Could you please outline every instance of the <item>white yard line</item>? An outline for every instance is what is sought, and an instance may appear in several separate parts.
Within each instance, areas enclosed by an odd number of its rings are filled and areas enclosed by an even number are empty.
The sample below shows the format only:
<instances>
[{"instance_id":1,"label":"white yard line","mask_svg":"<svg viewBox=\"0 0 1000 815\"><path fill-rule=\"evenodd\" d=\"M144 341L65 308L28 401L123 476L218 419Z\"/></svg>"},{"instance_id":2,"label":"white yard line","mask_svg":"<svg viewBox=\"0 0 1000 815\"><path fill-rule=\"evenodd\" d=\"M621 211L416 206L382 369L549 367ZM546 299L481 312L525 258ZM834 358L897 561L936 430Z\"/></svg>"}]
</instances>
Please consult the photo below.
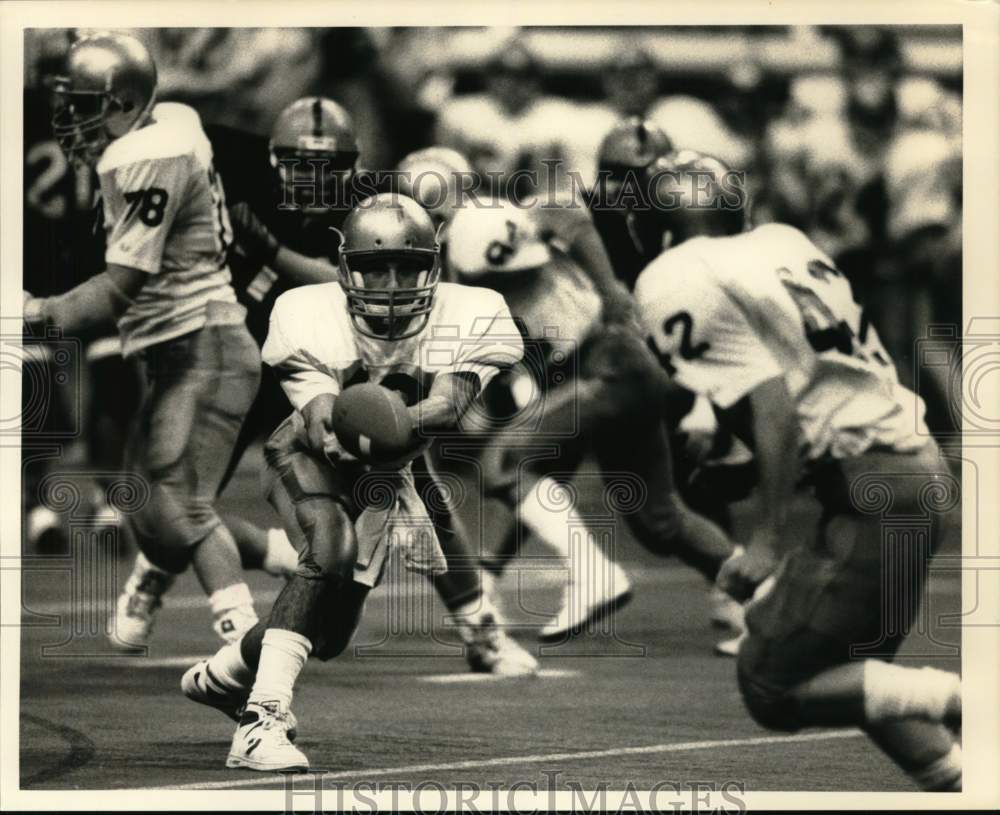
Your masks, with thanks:
<instances>
[{"instance_id":1,"label":"white yard line","mask_svg":"<svg viewBox=\"0 0 1000 815\"><path fill-rule=\"evenodd\" d=\"M528 764L540 764L561 761L579 761L633 755L643 755L684 752L697 750L747 747L791 743L816 742L860 737L864 734L856 730L838 730L787 736L768 736L734 739L710 740L632 747L620 747L601 750L501 757L435 764L423 764L386 768L359 769L344 771L301 774L294 777L313 785L316 779L331 781L349 779L365 780L376 777L393 776ZM275 773L257 777L145 788L149 789L202 790L247 788L283 783L286 775Z\"/></svg>"},{"instance_id":2,"label":"white yard line","mask_svg":"<svg viewBox=\"0 0 1000 815\"><path fill-rule=\"evenodd\" d=\"M487 673L475 673L467 671L459 673L431 674L416 677L416 681L434 684L458 684L484 682L509 681L513 678L521 678ZM579 675L581 671L568 669L543 669L536 674L523 677L530 680L552 678L562 678Z\"/></svg>"}]
</instances>

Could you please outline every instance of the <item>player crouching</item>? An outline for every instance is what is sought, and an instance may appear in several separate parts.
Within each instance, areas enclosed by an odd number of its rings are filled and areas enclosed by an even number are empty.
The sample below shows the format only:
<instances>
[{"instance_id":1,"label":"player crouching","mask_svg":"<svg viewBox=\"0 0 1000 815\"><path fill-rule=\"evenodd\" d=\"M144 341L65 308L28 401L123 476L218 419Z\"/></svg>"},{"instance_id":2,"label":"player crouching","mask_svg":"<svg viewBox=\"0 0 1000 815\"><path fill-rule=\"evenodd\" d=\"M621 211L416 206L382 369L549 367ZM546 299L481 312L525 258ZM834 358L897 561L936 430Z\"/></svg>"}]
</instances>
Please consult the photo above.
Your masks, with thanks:
<instances>
[{"instance_id":1,"label":"player crouching","mask_svg":"<svg viewBox=\"0 0 1000 815\"><path fill-rule=\"evenodd\" d=\"M942 540L944 512L958 503L958 487L923 421L924 403L899 383L894 365L840 270L807 236L790 226L772 223L744 231L747 197L738 176L710 157L686 150L653 164L649 176L656 201L673 203L636 215L637 232L652 252L667 247L639 276L635 293L649 333L665 367L681 385L710 399L722 422L754 451L763 510L744 550L721 568L718 584L739 601L754 596L745 613L748 635L738 651L738 682L748 712L761 726L785 732L811 727L858 727L924 790L961 790L961 750L954 733L962 718L960 676L935 668L892 664L896 653L917 617L931 558ZM793 525L788 513L799 482L810 485L822 510L813 541ZM886 517L917 519L913 533L886 535Z\"/></svg>"},{"instance_id":2,"label":"player crouching","mask_svg":"<svg viewBox=\"0 0 1000 815\"><path fill-rule=\"evenodd\" d=\"M340 282L302 287L280 296L272 313L263 359L275 369L296 411L270 437L266 447L268 497L300 553L298 570L279 595L270 614L241 640L191 668L181 682L186 695L239 719L226 765L266 771L306 769L309 760L292 742L296 724L290 712L294 683L308 656L331 660L346 648L358 624L367 594L380 581L391 541L400 540L404 562L412 570L436 575L447 568L437 537L453 534L446 501L422 458L436 435L453 430L474 398L499 369L520 360L522 343L501 295L485 289L440 283L440 250L430 217L418 204L403 195L383 194L362 201L344 222L340 255ZM374 477L394 498L378 507L366 502L365 483ZM426 531L415 536L393 534L404 527Z\"/></svg>"}]
</instances>

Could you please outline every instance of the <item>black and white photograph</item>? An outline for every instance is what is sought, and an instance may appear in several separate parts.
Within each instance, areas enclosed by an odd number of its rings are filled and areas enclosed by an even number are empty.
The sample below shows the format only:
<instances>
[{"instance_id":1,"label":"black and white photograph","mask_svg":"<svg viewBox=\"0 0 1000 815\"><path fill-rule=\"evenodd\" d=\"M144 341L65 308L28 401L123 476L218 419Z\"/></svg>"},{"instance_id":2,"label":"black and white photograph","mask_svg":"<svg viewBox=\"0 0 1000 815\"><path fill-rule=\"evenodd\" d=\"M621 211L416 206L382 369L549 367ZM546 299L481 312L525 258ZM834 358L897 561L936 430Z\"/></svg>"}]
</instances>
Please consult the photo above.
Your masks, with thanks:
<instances>
[{"instance_id":1,"label":"black and white photograph","mask_svg":"<svg viewBox=\"0 0 1000 815\"><path fill-rule=\"evenodd\" d=\"M728 3L713 10L638 3L570 6L471 4L92 4L0 4L2 31L2 522L0 664L0 792L4 809L256 809L274 811L619 811L996 808L1000 597L996 519L1000 318L998 291L998 6L970 3L860 4Z\"/></svg>"}]
</instances>

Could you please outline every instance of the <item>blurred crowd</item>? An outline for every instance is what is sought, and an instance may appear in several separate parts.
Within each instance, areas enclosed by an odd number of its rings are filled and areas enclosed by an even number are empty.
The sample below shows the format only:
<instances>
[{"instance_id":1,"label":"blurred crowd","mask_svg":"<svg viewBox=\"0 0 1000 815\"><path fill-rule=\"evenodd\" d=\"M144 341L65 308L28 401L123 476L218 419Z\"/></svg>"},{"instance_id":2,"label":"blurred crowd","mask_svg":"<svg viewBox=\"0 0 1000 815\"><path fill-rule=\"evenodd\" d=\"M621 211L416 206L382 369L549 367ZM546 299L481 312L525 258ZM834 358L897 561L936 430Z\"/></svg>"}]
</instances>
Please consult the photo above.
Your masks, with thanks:
<instances>
[{"instance_id":1,"label":"blurred crowd","mask_svg":"<svg viewBox=\"0 0 1000 815\"><path fill-rule=\"evenodd\" d=\"M925 70L906 49L913 32L886 26L788 28L475 30L465 29L145 29L133 31L149 45L159 66L161 98L192 104L206 121L266 135L280 110L296 98L313 93L336 99L355 116L364 167L390 169L409 151L434 143L458 148L481 173L508 174L559 159L560 174L575 171L585 186L594 181L600 140L621 117L640 114L662 127L677 148L692 147L713 155L746 174L757 222L780 220L802 228L842 266L897 363L904 383L913 385L913 345L931 323L961 324L961 69ZM30 31L26 43L25 122L25 285L39 296L63 290L98 270L101 259L92 239L93 180L70 169L50 134L46 82L79 29ZM942 393L926 395L934 427L949 425ZM933 44L961 48L960 28L938 28ZM765 39L784 55L778 60L761 58ZM716 45L706 49L696 37L709 35Z\"/></svg>"}]
</instances>

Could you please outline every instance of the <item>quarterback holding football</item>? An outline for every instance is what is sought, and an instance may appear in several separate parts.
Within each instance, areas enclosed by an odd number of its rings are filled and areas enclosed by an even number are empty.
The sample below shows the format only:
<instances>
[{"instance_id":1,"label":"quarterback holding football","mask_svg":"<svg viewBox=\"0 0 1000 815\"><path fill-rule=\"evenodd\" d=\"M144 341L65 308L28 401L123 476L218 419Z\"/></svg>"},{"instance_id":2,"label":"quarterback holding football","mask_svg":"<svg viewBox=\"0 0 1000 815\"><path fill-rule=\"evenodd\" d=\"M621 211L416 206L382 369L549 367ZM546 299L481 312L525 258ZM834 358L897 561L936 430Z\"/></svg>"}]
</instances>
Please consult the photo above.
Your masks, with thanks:
<instances>
[{"instance_id":1,"label":"quarterback holding football","mask_svg":"<svg viewBox=\"0 0 1000 815\"><path fill-rule=\"evenodd\" d=\"M183 683L186 695L239 719L226 766L268 771L308 768L308 758L292 743L297 728L290 710L295 679L310 654L326 661L344 651L358 623L367 593L380 582L390 546L399 545L407 568L432 575L448 568L438 538L452 535L450 514L439 516L438 507L447 505L422 457L437 433L456 428L467 407L499 370L520 360L522 343L501 295L489 290L441 282L440 248L430 216L414 200L397 193L383 193L360 202L344 221L339 254L339 282L293 288L275 303L262 356L276 373L295 411L271 436L265 448L268 498L300 553L298 570L281 592L268 616L237 642L188 670Z\"/></svg>"}]
</instances>

